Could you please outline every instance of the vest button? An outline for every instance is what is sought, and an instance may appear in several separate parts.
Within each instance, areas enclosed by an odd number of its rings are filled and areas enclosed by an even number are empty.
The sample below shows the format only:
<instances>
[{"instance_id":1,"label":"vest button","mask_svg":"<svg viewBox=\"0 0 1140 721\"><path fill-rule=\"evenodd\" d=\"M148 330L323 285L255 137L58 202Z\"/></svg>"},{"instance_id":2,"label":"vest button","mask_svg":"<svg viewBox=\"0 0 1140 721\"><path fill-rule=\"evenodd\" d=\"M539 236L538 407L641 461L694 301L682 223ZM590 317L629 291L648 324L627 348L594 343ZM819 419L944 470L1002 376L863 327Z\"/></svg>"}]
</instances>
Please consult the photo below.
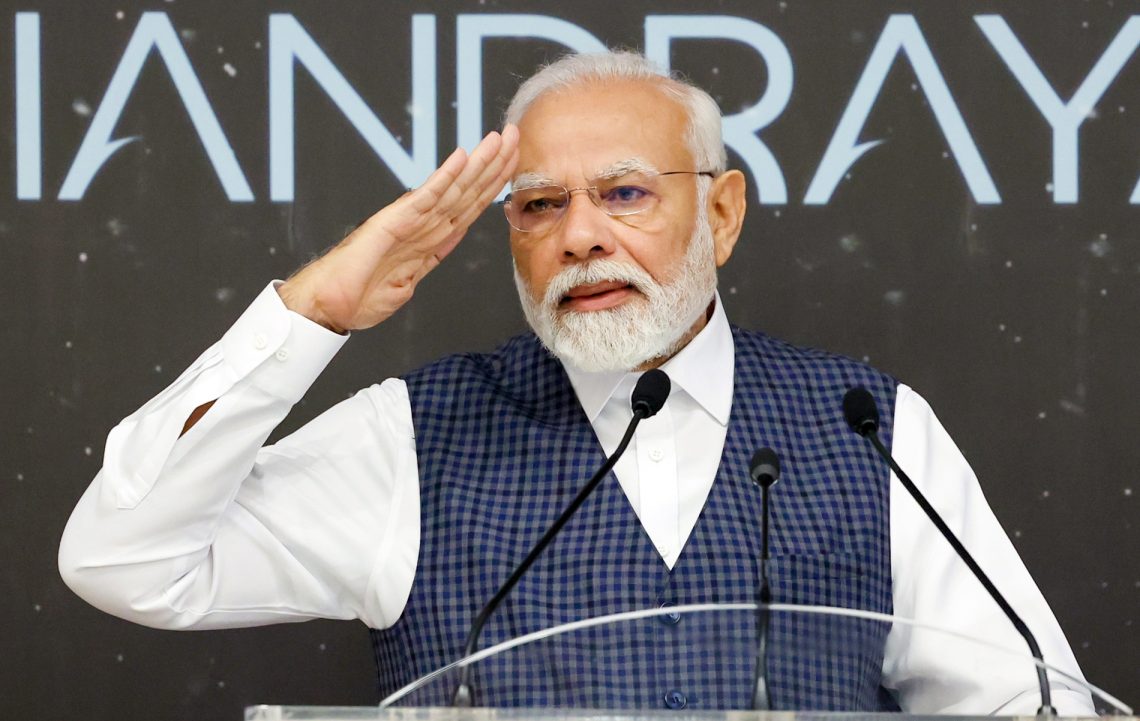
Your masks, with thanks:
<instances>
[{"instance_id":1,"label":"vest button","mask_svg":"<svg viewBox=\"0 0 1140 721\"><path fill-rule=\"evenodd\" d=\"M656 616L664 625L677 625L681 620L681 614L676 612ZM659 607L663 609L673 606L673 604L669 602L663 602Z\"/></svg>"},{"instance_id":2,"label":"vest button","mask_svg":"<svg viewBox=\"0 0 1140 721\"><path fill-rule=\"evenodd\" d=\"M678 690L671 690L665 693L664 699L665 705L669 708L675 710L684 709L687 705L687 696Z\"/></svg>"}]
</instances>

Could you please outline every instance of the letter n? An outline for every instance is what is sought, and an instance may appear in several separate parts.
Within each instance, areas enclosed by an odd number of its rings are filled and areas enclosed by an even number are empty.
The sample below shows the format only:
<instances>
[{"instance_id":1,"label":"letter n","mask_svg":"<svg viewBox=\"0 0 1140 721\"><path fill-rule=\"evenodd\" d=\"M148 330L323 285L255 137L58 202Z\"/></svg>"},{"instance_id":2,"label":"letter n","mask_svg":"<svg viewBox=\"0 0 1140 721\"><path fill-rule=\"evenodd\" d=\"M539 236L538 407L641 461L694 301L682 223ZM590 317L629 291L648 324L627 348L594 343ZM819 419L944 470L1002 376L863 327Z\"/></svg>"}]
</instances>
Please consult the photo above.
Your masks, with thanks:
<instances>
[{"instance_id":1,"label":"letter n","mask_svg":"<svg viewBox=\"0 0 1140 721\"><path fill-rule=\"evenodd\" d=\"M436 162L436 58L434 15L415 15L412 19L412 89L413 151L408 153L381 122L323 51L291 14L271 14L269 21L269 72L270 196L273 201L286 202L294 200L295 155L294 92L294 60L302 64L377 155L392 171L403 186L411 187L420 184L434 169Z\"/></svg>"}]
</instances>

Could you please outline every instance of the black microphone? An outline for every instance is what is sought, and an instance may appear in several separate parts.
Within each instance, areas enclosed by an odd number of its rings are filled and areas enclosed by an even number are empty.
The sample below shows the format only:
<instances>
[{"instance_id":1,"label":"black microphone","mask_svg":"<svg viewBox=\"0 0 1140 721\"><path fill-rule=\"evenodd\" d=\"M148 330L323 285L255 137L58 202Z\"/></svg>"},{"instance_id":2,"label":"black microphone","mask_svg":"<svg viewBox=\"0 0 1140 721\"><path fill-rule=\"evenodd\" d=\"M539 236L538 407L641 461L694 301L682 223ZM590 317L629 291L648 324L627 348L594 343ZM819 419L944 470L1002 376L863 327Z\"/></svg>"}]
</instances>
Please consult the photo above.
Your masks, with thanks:
<instances>
[{"instance_id":1,"label":"black microphone","mask_svg":"<svg viewBox=\"0 0 1140 721\"><path fill-rule=\"evenodd\" d=\"M654 416L664 405L670 393L671 387L671 382L667 374L659 369L653 369L646 372L639 378L631 395L631 408L635 417L641 416L638 420ZM634 428L637 423L631 422Z\"/></svg>"},{"instance_id":2,"label":"black microphone","mask_svg":"<svg viewBox=\"0 0 1140 721\"><path fill-rule=\"evenodd\" d=\"M768 608L771 598L767 570L769 558L769 503L768 492L771 486L778 480L780 472L778 455L771 448L765 447L755 452L750 463L750 477L762 490L762 534L761 579L757 612L757 650L752 701L752 710L771 710L771 702L768 687L766 656L767 656L767 641L770 612Z\"/></svg>"},{"instance_id":3,"label":"black microphone","mask_svg":"<svg viewBox=\"0 0 1140 721\"><path fill-rule=\"evenodd\" d=\"M535 561L610 471L625 451L639 423L660 411L669 396L671 384L667 374L659 369L650 369L639 378L631 395L631 405L633 416L622 438L614 452L587 483L478 614L472 625L463 654L464 658L476 652L479 634L488 619ZM471 678L472 664L462 666L460 682L453 695L453 707L471 708L474 702Z\"/></svg>"},{"instance_id":4,"label":"black microphone","mask_svg":"<svg viewBox=\"0 0 1140 721\"><path fill-rule=\"evenodd\" d=\"M1029 628L1013 609L1004 597L907 475L900 467L878 437L879 415L875 400L869 391L862 387L856 387L847 391L843 399L843 410L847 422L853 431L869 440L882 458L886 460L904 486L991 596L1026 642L1032 655L1040 664L1044 664L1042 653L1036 640ZM1038 716L1056 716L1057 712L1051 705L1051 693L1044 665L1036 666L1042 706L1038 710Z\"/></svg>"}]
</instances>

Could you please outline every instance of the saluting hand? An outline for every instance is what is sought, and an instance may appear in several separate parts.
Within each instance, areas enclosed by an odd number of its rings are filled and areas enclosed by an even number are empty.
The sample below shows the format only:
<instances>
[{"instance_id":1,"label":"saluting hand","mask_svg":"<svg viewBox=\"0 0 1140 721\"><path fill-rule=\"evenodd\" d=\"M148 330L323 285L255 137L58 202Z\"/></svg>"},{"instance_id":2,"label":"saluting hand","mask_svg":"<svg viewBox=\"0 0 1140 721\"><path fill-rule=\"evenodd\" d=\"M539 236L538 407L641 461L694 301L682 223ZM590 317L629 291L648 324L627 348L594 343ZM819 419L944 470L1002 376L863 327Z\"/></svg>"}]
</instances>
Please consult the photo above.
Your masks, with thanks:
<instances>
[{"instance_id":1,"label":"saluting hand","mask_svg":"<svg viewBox=\"0 0 1140 721\"><path fill-rule=\"evenodd\" d=\"M518 130L508 124L501 133L490 132L469 156L461 148L452 153L421 187L411 190L375 214L324 255L301 269L277 289L287 307L336 332L369 328L385 320L412 297L416 285L454 249L476 218L486 209L512 175L517 159Z\"/></svg>"}]
</instances>

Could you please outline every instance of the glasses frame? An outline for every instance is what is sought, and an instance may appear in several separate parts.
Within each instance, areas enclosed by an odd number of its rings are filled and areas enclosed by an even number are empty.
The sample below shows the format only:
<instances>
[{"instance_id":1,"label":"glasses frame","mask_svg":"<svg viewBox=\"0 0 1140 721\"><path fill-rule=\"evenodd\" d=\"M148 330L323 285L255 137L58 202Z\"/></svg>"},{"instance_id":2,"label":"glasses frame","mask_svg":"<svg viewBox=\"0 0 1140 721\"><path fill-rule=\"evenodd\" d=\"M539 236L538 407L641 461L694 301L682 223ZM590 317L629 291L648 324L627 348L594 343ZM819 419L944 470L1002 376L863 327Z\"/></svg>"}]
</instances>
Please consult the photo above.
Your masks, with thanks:
<instances>
[{"instance_id":1,"label":"glasses frame","mask_svg":"<svg viewBox=\"0 0 1140 721\"><path fill-rule=\"evenodd\" d=\"M560 222L568 209L570 200L575 192L585 191L590 199L592 204L609 217L622 218L640 214L646 212L652 208L644 208L627 212L610 212L602 204L597 185L582 186L570 188L556 184L535 187L560 188L565 192L566 204L559 212L549 228L552 228ZM656 173L646 173L655 177L659 177L679 175L694 175L715 178L717 174L712 170L696 171L679 170ZM508 209L513 193L509 193L506 197L497 203L502 207L507 221L511 228L522 233L545 232L520 228L513 223Z\"/></svg>"}]
</instances>

